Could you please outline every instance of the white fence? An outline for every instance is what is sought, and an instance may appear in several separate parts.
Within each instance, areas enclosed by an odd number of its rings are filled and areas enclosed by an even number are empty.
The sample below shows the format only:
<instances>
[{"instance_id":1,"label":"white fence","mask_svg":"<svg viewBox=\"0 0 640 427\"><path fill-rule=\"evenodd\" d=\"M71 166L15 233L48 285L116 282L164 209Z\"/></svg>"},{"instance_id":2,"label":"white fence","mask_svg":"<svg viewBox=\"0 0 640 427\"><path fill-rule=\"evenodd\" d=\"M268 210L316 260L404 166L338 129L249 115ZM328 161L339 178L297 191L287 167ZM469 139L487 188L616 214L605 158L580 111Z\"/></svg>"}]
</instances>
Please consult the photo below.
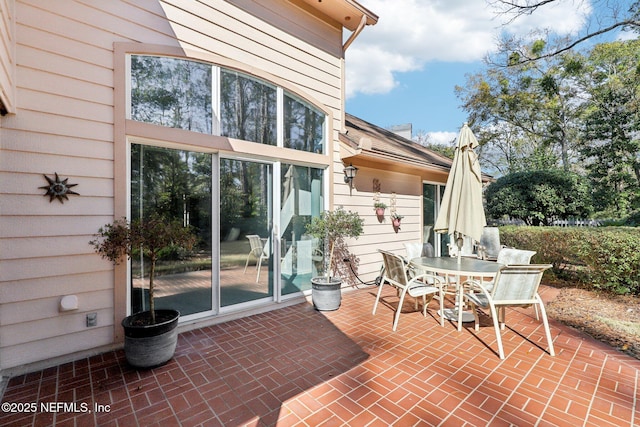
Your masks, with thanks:
<instances>
[{"instance_id":1,"label":"white fence","mask_svg":"<svg viewBox=\"0 0 640 427\"><path fill-rule=\"evenodd\" d=\"M596 220L584 219L570 219L566 220L557 220L553 221L552 225L562 227L598 227L602 225L600 221Z\"/></svg>"},{"instance_id":2,"label":"white fence","mask_svg":"<svg viewBox=\"0 0 640 427\"><path fill-rule=\"evenodd\" d=\"M588 219L575 219L571 219L559 220L555 220L552 222L552 226L563 227L597 227L602 226L602 222L598 220ZM521 219L508 218L504 218L499 220L493 221L489 221L498 225L514 225L523 226L527 224Z\"/></svg>"}]
</instances>

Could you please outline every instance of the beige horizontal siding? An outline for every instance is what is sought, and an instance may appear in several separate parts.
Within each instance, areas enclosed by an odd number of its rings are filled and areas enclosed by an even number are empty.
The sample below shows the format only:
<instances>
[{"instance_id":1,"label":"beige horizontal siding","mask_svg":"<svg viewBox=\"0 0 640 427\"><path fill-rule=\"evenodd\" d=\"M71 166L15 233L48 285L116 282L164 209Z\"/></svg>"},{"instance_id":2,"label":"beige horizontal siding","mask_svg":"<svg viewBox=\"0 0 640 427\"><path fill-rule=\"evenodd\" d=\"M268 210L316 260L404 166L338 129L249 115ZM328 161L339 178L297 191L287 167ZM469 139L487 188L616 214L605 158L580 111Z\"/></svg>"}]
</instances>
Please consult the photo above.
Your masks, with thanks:
<instances>
[{"instance_id":1,"label":"beige horizontal siding","mask_svg":"<svg viewBox=\"0 0 640 427\"><path fill-rule=\"evenodd\" d=\"M48 358L52 358L92 349L113 342L113 326L105 321L105 326L90 328L85 328L82 332L70 333L60 336L49 336L36 341L32 341L13 346L2 347L2 362L4 367L15 367L43 360L43 353ZM69 324L74 323L79 324L84 322L84 314L77 314L72 321L51 325L45 321L38 324L29 323L33 329L52 330L52 325L66 330L72 329ZM113 316L107 311L98 311L98 325L103 320ZM29 334L30 330L26 330L24 334Z\"/></svg>"},{"instance_id":2,"label":"beige horizontal siding","mask_svg":"<svg viewBox=\"0 0 640 427\"><path fill-rule=\"evenodd\" d=\"M0 0L0 99L9 113L15 111L15 74L16 70L15 63L15 44L14 29L15 17L13 5L15 3L11 0Z\"/></svg>"},{"instance_id":3,"label":"beige horizontal siding","mask_svg":"<svg viewBox=\"0 0 640 427\"><path fill-rule=\"evenodd\" d=\"M111 290L113 286L113 272L110 265L106 262L102 262L100 266L102 270L97 269L91 272L36 278L31 278L20 280L8 281L0 286L0 299L3 303L2 308L7 308L10 303L17 303L25 301L34 301L40 299L47 299L64 295L75 294L79 292L88 295L94 292L99 292L105 290ZM120 286L126 286L126 284L120 284Z\"/></svg>"},{"instance_id":4,"label":"beige horizontal siding","mask_svg":"<svg viewBox=\"0 0 640 427\"><path fill-rule=\"evenodd\" d=\"M18 195L3 195L3 203L7 204L2 207L3 215L15 216L30 215L50 215L54 216L61 215L87 216L100 215L113 211L114 204L112 198L90 198L78 196L69 196L70 200L63 204L55 200L49 203L49 199L42 196ZM28 227L28 224L24 224L23 227Z\"/></svg>"},{"instance_id":5,"label":"beige horizontal siding","mask_svg":"<svg viewBox=\"0 0 640 427\"><path fill-rule=\"evenodd\" d=\"M45 194L46 190L39 187L50 185L44 176L51 178L55 178L54 172L57 170L51 169L46 174L36 173L10 172L11 171L0 172L0 194L29 195L42 195L46 201L49 201L49 196ZM108 177L96 177L73 175L72 176L62 173L68 169L63 169L59 171L58 175L61 180L67 180L68 185L77 184L70 189L80 194L78 195L67 195L70 202L79 197L113 197L113 181Z\"/></svg>"},{"instance_id":6,"label":"beige horizontal siding","mask_svg":"<svg viewBox=\"0 0 640 427\"><path fill-rule=\"evenodd\" d=\"M75 157L55 155L43 153L39 154L27 152L5 150L3 153L3 158L0 162L3 170L7 172L38 173L47 174L53 176L53 172L58 172L59 177L64 178L70 176L76 176L100 178L112 178L113 174L113 162L110 160ZM77 183L79 187L73 190L79 190L80 184L77 179L69 179L68 184ZM45 185L48 183L43 177L41 185ZM34 193L40 191L34 189Z\"/></svg>"},{"instance_id":7,"label":"beige horizontal siding","mask_svg":"<svg viewBox=\"0 0 640 427\"><path fill-rule=\"evenodd\" d=\"M106 267L110 268L111 266L97 255L77 255L61 257L57 256L42 258L26 258L20 259L0 260L0 281L14 281L57 276L70 276L97 271L103 271ZM75 284L81 288L82 283Z\"/></svg>"},{"instance_id":8,"label":"beige horizontal siding","mask_svg":"<svg viewBox=\"0 0 640 427\"><path fill-rule=\"evenodd\" d=\"M24 89L20 89L17 94L20 97L21 107L27 110L53 115L66 117L94 122L113 123L113 107L109 105L95 103L94 101L89 101L74 99L67 96L38 91Z\"/></svg>"},{"instance_id":9,"label":"beige horizontal siding","mask_svg":"<svg viewBox=\"0 0 640 427\"><path fill-rule=\"evenodd\" d=\"M28 216L26 215L17 215L15 216L3 216L0 222L0 234L4 239L38 237L48 237L73 236L82 235L87 236L95 234L99 227L112 221L112 216L104 215L91 216L51 215Z\"/></svg>"},{"instance_id":10,"label":"beige horizontal siding","mask_svg":"<svg viewBox=\"0 0 640 427\"><path fill-rule=\"evenodd\" d=\"M87 328L86 323L86 313L82 312L68 312L58 316L10 325L5 325L0 333L0 338L6 347L37 341L45 340L55 336L55 331L65 331L65 336L69 337L76 332L89 330L95 332L101 328L96 327L92 328ZM107 321L105 317L109 316L108 311L101 311L102 319L98 319L98 325L109 326L113 326L113 320Z\"/></svg>"},{"instance_id":11,"label":"beige horizontal siding","mask_svg":"<svg viewBox=\"0 0 640 427\"><path fill-rule=\"evenodd\" d=\"M4 239L0 240L0 253L3 253L3 259L8 260L19 259L23 258L27 259L32 258L36 263L38 258L59 256L63 257L67 256L93 254L94 252L88 242L92 237L91 233L90 235L38 237Z\"/></svg>"},{"instance_id":12,"label":"beige horizontal siding","mask_svg":"<svg viewBox=\"0 0 640 427\"><path fill-rule=\"evenodd\" d=\"M9 129L3 127L2 148L5 150L36 154L43 153L68 157L90 157L96 159L113 160L113 141L108 141L73 137L71 136L32 132L20 129Z\"/></svg>"},{"instance_id":13,"label":"beige horizontal siding","mask_svg":"<svg viewBox=\"0 0 640 427\"><path fill-rule=\"evenodd\" d=\"M92 140L113 141L113 124L103 122L82 120L72 117L61 116L54 114L46 114L31 110L21 110L20 113L14 116L5 116L3 119L3 129L27 131L42 134L47 134Z\"/></svg>"},{"instance_id":14,"label":"beige horizontal siding","mask_svg":"<svg viewBox=\"0 0 640 427\"><path fill-rule=\"evenodd\" d=\"M21 0L17 6L21 16L28 16L30 20L24 20L23 27L34 27L42 31L72 40L84 42L89 46L108 50L112 49L114 41L140 41L140 37L134 34L151 33L158 43L176 45L175 38L168 23L161 15L161 10L157 1L145 2L146 7L156 7L155 13L119 1L97 2L101 6L112 4L121 8L121 17L116 17L113 13L102 15L93 7L88 7L77 1L73 2L69 1L45 2L38 0Z\"/></svg>"},{"instance_id":15,"label":"beige horizontal siding","mask_svg":"<svg viewBox=\"0 0 640 427\"><path fill-rule=\"evenodd\" d=\"M335 35L341 32L341 28L334 23L322 22L301 9L291 9L292 2L285 0L272 0L268 3L258 0L231 0L228 2L269 22L276 29L286 29L287 35L279 37L284 41L293 43L297 40L302 40L334 57L340 57L342 53L342 38Z\"/></svg>"},{"instance_id":16,"label":"beige horizontal siding","mask_svg":"<svg viewBox=\"0 0 640 427\"><path fill-rule=\"evenodd\" d=\"M48 298L42 298L32 301L23 301L8 305L5 305L0 313L0 323L3 325L11 325L30 322L45 319L53 319L59 317L73 317L96 311L113 304L113 293L111 289L104 289L93 292L77 292L72 294L78 297L78 309L76 310L61 312L60 307L61 296L56 295ZM86 329L86 325L84 322L74 329L78 331ZM15 341L8 341L6 345L14 345L20 341L15 338L10 338ZM113 323L113 320L107 324L107 319L103 319L102 326Z\"/></svg>"}]
</instances>

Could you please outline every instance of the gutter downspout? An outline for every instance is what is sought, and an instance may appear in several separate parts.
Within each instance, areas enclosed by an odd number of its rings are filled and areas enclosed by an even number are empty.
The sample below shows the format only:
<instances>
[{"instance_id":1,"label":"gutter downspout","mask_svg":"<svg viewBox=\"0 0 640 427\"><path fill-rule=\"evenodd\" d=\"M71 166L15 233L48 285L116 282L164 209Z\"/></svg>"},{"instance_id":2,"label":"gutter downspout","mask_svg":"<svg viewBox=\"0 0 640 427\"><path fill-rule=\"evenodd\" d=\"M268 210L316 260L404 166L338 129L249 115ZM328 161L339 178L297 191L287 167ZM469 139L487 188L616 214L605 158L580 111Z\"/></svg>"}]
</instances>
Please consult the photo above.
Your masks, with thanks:
<instances>
[{"instance_id":1,"label":"gutter downspout","mask_svg":"<svg viewBox=\"0 0 640 427\"><path fill-rule=\"evenodd\" d=\"M345 126L344 128L345 120L345 90L344 86L345 82L344 65L344 59L346 51L351 44L363 30L367 22L367 18L366 14L363 14L359 24L355 31L352 33L343 46L342 70L341 81L342 88L341 89L342 94L341 97L342 101L341 110L342 111L341 118L342 130L341 128L340 132L345 132Z\"/></svg>"},{"instance_id":2,"label":"gutter downspout","mask_svg":"<svg viewBox=\"0 0 640 427\"><path fill-rule=\"evenodd\" d=\"M356 29L350 36L344 44L343 47L343 54L347 50L350 45L361 32L364 28L366 24L367 20L367 17L364 13L361 18L361 20L357 28Z\"/></svg>"}]
</instances>

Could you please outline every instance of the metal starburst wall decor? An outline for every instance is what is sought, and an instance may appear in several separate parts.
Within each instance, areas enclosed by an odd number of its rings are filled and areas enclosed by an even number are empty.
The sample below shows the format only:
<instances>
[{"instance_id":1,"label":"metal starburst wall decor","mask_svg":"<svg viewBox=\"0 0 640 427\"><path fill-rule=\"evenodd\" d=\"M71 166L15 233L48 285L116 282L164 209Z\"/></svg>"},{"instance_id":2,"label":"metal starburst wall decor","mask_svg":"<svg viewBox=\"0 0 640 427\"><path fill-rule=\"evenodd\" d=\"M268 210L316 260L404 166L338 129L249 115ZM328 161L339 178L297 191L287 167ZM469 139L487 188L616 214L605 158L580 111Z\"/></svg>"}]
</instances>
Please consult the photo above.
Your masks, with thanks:
<instances>
[{"instance_id":1,"label":"metal starburst wall decor","mask_svg":"<svg viewBox=\"0 0 640 427\"><path fill-rule=\"evenodd\" d=\"M44 196L50 196L50 204L54 199L58 199L60 203L64 203L64 200L68 200L67 194L71 194L78 195L80 194L69 189L79 184L68 184L68 178L61 180L56 171L55 175L55 179L51 178L46 175L43 175L49 184L38 188L47 190Z\"/></svg>"}]
</instances>

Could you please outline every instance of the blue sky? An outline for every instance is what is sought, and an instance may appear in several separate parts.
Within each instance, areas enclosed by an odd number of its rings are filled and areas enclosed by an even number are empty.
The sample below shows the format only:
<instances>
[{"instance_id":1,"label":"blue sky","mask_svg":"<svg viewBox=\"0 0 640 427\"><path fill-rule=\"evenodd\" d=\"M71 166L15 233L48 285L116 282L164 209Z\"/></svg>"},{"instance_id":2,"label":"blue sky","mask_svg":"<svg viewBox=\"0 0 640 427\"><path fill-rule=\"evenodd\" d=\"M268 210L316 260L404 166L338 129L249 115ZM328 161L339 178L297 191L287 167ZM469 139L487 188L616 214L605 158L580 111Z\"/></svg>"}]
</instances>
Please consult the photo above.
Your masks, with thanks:
<instances>
[{"instance_id":1,"label":"blue sky","mask_svg":"<svg viewBox=\"0 0 640 427\"><path fill-rule=\"evenodd\" d=\"M547 28L560 35L580 34L593 28L594 10L609 15L605 8L628 7L634 0L559 0L535 14L504 25L504 16L499 16L486 0L359 0L360 4L379 16L378 24L365 28L346 52L346 111L381 127L411 123L414 135L419 132L428 132L432 141L446 144L455 138L466 117L454 92L454 87L466 83L465 75L483 70L482 58L495 49L497 37L503 32L524 36L534 29Z\"/></svg>"},{"instance_id":2,"label":"blue sky","mask_svg":"<svg viewBox=\"0 0 640 427\"><path fill-rule=\"evenodd\" d=\"M442 142L449 140L455 134L465 121L466 115L458 106L460 103L454 93L454 85L464 85L466 73L479 72L482 68L481 62L467 63L438 61L426 64L423 70L401 73L396 76L397 86L388 92L379 94L364 94L360 93L353 97L348 98L346 105L346 111L381 127L411 123L414 135L420 132L436 133L431 137Z\"/></svg>"}]
</instances>

